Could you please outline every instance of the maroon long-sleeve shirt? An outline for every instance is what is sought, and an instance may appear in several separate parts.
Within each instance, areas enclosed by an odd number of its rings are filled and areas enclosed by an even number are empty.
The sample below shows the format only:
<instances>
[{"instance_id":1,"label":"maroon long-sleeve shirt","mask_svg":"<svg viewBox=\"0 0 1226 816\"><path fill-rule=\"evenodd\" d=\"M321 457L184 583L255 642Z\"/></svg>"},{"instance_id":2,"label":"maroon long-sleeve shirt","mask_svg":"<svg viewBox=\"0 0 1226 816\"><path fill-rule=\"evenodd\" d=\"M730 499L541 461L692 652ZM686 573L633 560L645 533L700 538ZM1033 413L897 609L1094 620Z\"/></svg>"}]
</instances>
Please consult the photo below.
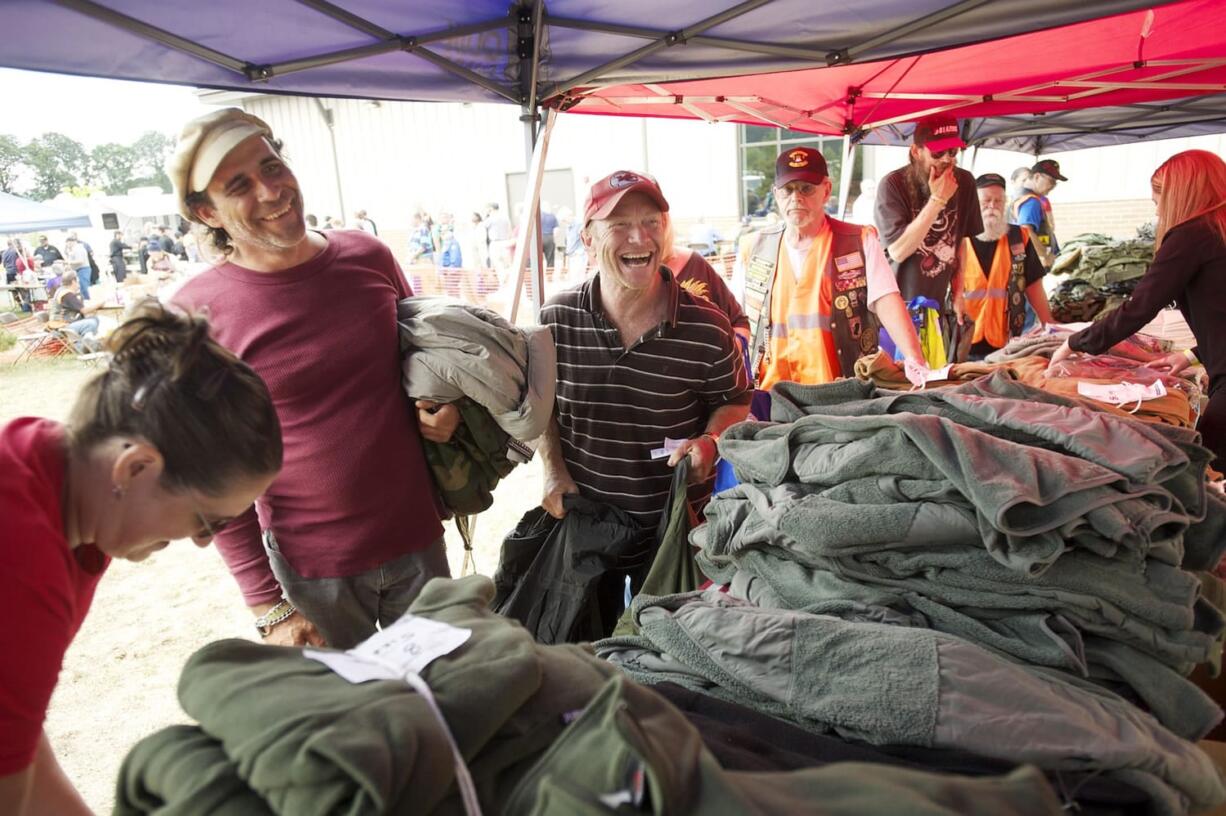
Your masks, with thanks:
<instances>
[{"instance_id":1,"label":"maroon long-sleeve shirt","mask_svg":"<svg viewBox=\"0 0 1226 816\"><path fill-rule=\"evenodd\" d=\"M263 549L261 529L273 530L280 550L298 574L310 578L356 575L404 554L423 549L442 535L413 407L401 388L396 316L396 302L412 293L389 248L376 238L361 231L326 231L328 247L308 263L271 273L257 272L229 263L209 269L187 283L173 299L178 306L207 312L214 337L255 369L269 387L282 428L285 466L255 506L218 535L215 542L249 605L277 600L282 594Z\"/></svg>"}]
</instances>

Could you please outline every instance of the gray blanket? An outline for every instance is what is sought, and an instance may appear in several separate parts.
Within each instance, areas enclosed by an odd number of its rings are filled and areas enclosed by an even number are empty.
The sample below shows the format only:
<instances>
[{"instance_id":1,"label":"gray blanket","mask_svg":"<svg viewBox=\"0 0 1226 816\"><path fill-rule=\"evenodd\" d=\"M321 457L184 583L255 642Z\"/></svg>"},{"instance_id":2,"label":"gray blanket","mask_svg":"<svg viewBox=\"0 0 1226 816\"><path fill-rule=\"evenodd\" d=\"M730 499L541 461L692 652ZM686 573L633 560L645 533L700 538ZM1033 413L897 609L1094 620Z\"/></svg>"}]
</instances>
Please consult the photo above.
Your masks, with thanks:
<instances>
[{"instance_id":1,"label":"gray blanket","mask_svg":"<svg viewBox=\"0 0 1226 816\"><path fill-rule=\"evenodd\" d=\"M757 708L818 731L832 730L844 736L869 742L962 748L980 754L1057 770L1119 770L1151 776L1159 810L1174 813L1226 802L1226 791L1213 763L1196 746L1175 736L1151 717L1106 690L1027 669L958 638L935 632L757 607L716 590L659 598L638 597L632 605L642 636L595 643L597 654L618 665L634 679L647 683L669 681Z\"/></svg>"}]
</instances>

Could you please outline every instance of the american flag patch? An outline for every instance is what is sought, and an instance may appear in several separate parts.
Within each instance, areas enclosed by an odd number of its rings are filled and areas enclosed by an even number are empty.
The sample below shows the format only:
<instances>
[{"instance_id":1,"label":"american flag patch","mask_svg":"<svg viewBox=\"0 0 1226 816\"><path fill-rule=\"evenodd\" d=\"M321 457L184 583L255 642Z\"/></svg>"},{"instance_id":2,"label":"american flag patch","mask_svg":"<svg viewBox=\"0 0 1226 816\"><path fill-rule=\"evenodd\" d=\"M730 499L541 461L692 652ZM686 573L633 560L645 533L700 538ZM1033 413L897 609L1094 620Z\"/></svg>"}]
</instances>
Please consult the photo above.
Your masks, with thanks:
<instances>
[{"instance_id":1,"label":"american flag patch","mask_svg":"<svg viewBox=\"0 0 1226 816\"><path fill-rule=\"evenodd\" d=\"M864 266L864 261L861 253L859 251L835 258L835 263L837 271L846 271L852 269L860 268Z\"/></svg>"}]
</instances>

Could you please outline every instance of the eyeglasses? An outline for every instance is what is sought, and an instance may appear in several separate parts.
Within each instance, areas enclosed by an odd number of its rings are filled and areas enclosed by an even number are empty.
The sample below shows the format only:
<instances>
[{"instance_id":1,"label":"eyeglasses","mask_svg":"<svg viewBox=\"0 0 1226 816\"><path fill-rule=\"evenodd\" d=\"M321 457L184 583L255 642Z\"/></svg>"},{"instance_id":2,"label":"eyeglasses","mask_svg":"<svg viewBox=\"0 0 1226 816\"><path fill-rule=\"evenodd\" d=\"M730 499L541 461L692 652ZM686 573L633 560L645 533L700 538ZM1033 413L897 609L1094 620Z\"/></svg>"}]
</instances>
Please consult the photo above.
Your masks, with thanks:
<instances>
[{"instance_id":1,"label":"eyeglasses","mask_svg":"<svg viewBox=\"0 0 1226 816\"><path fill-rule=\"evenodd\" d=\"M201 525L200 529L192 535L192 538L201 539L214 537L234 521L234 517L214 520L210 522L199 510L193 511Z\"/></svg>"},{"instance_id":2,"label":"eyeglasses","mask_svg":"<svg viewBox=\"0 0 1226 816\"><path fill-rule=\"evenodd\" d=\"M816 193L818 186L810 183L800 182L790 182L784 186L775 188L777 197L793 197L797 196L806 197L810 197Z\"/></svg>"}]
</instances>

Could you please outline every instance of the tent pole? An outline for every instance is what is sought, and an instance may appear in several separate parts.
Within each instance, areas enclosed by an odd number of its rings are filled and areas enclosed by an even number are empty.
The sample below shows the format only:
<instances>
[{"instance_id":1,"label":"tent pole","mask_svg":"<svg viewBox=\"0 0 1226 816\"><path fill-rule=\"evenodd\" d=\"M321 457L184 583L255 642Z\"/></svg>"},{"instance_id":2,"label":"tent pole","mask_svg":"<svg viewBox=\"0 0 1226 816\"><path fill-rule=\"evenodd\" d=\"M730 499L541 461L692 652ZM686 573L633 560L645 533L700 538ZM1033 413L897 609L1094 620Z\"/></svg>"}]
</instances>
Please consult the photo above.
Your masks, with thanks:
<instances>
[{"instance_id":1,"label":"tent pole","mask_svg":"<svg viewBox=\"0 0 1226 816\"><path fill-rule=\"evenodd\" d=\"M332 110L325 107L319 97L313 97L322 118L328 128L334 172L334 176L336 180L336 189L340 211L340 219L344 221L346 212L343 195L343 189L335 131L335 119Z\"/></svg>"},{"instance_id":2,"label":"tent pole","mask_svg":"<svg viewBox=\"0 0 1226 816\"><path fill-rule=\"evenodd\" d=\"M516 322L523 283L530 266L532 284L530 288L530 296L534 319L538 317L544 294L543 265L543 246L541 242L539 213L540 191L544 175L544 167L549 141L556 118L556 110L548 109L545 114L543 125L536 136L534 145L530 140L535 130L535 123L530 120L525 123L525 134L529 157L528 175L523 204L524 217L516 230L515 252L512 267L515 277L509 318L512 323Z\"/></svg>"},{"instance_id":3,"label":"tent pole","mask_svg":"<svg viewBox=\"0 0 1226 816\"><path fill-rule=\"evenodd\" d=\"M526 258L531 275L530 298L534 320L538 319L544 296L544 261L541 231L540 194L549 139L556 116L555 110L548 110L542 127L538 89L544 26L544 9L542 0L528 0L514 11L518 25L516 46L519 59L528 61L527 70L520 71L521 119L525 126L525 150L528 173L521 222L517 227L514 257L512 267L515 283L511 301L509 318L512 323L516 322L524 280Z\"/></svg>"},{"instance_id":4,"label":"tent pole","mask_svg":"<svg viewBox=\"0 0 1226 816\"><path fill-rule=\"evenodd\" d=\"M854 170L855 146L852 142L850 134L843 136L842 151L842 158L840 169L838 188L838 207L839 219L846 218L847 205L850 189L850 180Z\"/></svg>"}]
</instances>

